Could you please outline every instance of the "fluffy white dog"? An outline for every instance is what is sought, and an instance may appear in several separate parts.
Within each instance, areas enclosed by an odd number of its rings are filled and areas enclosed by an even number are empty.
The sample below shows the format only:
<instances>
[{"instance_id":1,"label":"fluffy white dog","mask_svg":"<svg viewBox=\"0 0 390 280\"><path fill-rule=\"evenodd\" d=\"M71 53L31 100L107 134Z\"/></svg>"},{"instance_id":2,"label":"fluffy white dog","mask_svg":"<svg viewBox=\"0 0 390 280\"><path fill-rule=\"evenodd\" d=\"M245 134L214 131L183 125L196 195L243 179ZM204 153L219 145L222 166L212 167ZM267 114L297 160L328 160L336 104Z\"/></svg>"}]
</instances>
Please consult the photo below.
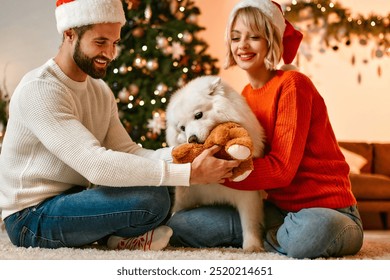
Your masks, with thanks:
<instances>
[{"instance_id":1,"label":"fluffy white dog","mask_svg":"<svg viewBox=\"0 0 390 280\"><path fill-rule=\"evenodd\" d=\"M169 147L191 142L203 143L211 131L216 125L226 122L236 122L247 130L252 139L254 147L253 156L258 157L263 156L265 137L264 131L244 98L217 76L203 76L193 80L173 94L168 105L166 113L167 123L166 137ZM199 205L230 204L238 210L243 231L243 250L251 252L257 252L264 251L262 239L263 230L263 199L260 191L242 191L233 189L217 184L195 185L189 187L177 186L175 190L175 198L173 212L198 207Z\"/></svg>"}]
</instances>

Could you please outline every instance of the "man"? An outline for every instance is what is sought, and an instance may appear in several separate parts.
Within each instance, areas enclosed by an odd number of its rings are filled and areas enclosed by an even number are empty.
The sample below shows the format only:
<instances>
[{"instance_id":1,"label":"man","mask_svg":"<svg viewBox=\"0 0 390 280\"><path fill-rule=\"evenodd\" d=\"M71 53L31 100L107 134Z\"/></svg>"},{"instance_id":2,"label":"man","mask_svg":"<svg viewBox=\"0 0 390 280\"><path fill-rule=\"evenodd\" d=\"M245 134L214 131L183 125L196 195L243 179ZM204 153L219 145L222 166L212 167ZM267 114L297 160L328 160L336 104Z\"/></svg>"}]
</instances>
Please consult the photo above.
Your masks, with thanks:
<instances>
[{"instance_id":1,"label":"man","mask_svg":"<svg viewBox=\"0 0 390 280\"><path fill-rule=\"evenodd\" d=\"M170 203L166 186L221 182L232 175L231 170L239 162L219 160L212 156L219 148L214 147L202 154L191 164L173 164L170 147L154 151L141 148L131 140L119 120L115 99L110 89L100 78L104 77L109 63L115 56L121 28L126 21L121 0L58 0L56 11L57 29L64 39L57 55L42 66L25 75L13 94L10 106L10 117L0 159L0 205L7 232L13 244L18 246L52 248L82 246L98 241L113 249L131 249L158 250L166 248L173 230L166 226L161 226L169 211ZM99 187L87 188L90 183Z\"/></svg>"}]
</instances>

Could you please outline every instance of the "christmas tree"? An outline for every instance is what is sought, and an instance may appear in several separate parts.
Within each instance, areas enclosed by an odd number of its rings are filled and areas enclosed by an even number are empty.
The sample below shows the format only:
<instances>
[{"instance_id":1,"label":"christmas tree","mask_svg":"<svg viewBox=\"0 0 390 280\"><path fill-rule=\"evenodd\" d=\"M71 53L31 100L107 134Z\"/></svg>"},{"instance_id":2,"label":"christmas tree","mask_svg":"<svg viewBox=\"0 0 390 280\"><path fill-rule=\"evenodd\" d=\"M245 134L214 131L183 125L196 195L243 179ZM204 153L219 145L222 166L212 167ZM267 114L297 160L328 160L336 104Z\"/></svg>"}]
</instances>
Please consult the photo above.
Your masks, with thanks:
<instances>
[{"instance_id":1,"label":"christmas tree","mask_svg":"<svg viewBox=\"0 0 390 280\"><path fill-rule=\"evenodd\" d=\"M8 121L8 114L9 96L7 90L5 86L5 77L3 82L4 86L0 85L0 151L1 149L1 145L3 137L5 133L6 126Z\"/></svg>"},{"instance_id":2,"label":"christmas tree","mask_svg":"<svg viewBox=\"0 0 390 280\"><path fill-rule=\"evenodd\" d=\"M144 147L154 149L166 146L165 139L165 109L172 93L192 79L202 75L218 74L219 70L216 64L217 60L207 54L208 44L199 37L199 32L205 29L197 24L197 18L200 12L192 0L123 0L127 21L122 30L117 59L112 62L105 79L117 98L119 112L121 120L132 139Z\"/></svg>"}]
</instances>

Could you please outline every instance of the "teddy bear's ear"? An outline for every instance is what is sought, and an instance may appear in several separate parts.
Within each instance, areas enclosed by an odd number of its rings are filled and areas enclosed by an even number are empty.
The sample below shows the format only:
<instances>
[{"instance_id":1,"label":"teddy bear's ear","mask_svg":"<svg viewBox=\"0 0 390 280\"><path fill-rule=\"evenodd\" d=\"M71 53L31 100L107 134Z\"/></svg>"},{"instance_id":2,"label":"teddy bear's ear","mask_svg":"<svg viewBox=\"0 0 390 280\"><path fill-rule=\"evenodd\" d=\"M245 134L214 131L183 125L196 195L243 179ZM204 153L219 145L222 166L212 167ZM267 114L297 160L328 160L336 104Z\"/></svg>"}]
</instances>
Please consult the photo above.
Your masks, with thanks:
<instances>
[{"instance_id":1,"label":"teddy bear's ear","mask_svg":"<svg viewBox=\"0 0 390 280\"><path fill-rule=\"evenodd\" d=\"M222 78L218 77L210 84L210 95L214 94L217 89L220 84L221 86L221 79Z\"/></svg>"}]
</instances>

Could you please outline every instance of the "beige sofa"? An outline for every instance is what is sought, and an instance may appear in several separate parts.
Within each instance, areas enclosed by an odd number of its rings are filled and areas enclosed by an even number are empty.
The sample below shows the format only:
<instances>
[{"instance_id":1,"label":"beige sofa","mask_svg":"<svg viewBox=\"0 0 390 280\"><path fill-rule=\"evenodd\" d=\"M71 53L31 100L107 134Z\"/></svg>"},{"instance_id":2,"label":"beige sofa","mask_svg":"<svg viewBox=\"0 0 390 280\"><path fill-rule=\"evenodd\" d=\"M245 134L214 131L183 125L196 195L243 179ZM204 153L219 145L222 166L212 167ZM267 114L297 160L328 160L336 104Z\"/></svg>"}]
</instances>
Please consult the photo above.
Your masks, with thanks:
<instances>
[{"instance_id":1,"label":"beige sofa","mask_svg":"<svg viewBox=\"0 0 390 280\"><path fill-rule=\"evenodd\" d=\"M366 217L366 222L370 222L367 219L373 219L374 215L379 215L381 225L382 229L389 229L390 195L390 143L376 143L354 142L339 142L339 145L342 149L351 168L350 178L352 186L352 190L358 202L358 207L363 219L363 227L365 223L363 216Z\"/></svg>"}]
</instances>

